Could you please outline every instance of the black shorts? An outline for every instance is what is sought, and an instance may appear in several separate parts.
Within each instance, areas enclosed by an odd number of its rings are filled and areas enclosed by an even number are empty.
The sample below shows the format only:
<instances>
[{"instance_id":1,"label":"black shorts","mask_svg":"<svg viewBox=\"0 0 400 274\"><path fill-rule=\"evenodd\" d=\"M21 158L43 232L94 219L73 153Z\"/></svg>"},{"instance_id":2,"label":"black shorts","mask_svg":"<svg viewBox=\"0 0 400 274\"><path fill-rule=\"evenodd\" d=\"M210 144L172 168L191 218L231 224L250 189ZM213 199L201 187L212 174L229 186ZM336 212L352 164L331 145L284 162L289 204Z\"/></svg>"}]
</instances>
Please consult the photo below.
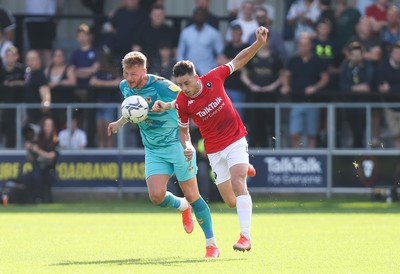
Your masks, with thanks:
<instances>
[{"instance_id":1,"label":"black shorts","mask_svg":"<svg viewBox=\"0 0 400 274\"><path fill-rule=\"evenodd\" d=\"M26 22L26 26L30 49L53 49L53 42L56 36L56 26L55 22L51 21L44 21L42 22Z\"/></svg>"}]
</instances>

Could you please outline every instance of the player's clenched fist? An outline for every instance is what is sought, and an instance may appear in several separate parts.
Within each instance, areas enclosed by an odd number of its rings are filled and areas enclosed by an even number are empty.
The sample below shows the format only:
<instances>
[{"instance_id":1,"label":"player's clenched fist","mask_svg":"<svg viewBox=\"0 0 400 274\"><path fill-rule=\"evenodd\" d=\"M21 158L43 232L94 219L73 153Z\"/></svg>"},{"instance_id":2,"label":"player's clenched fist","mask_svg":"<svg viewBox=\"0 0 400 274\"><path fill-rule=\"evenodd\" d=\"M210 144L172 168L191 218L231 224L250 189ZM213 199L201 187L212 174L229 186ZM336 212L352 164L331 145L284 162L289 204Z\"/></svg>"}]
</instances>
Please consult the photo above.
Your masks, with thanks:
<instances>
[{"instance_id":1,"label":"player's clenched fist","mask_svg":"<svg viewBox=\"0 0 400 274\"><path fill-rule=\"evenodd\" d=\"M266 28L262 26L261 26L256 29L256 36L258 41L263 41L261 42L266 43L268 36L268 32L270 31Z\"/></svg>"},{"instance_id":2,"label":"player's clenched fist","mask_svg":"<svg viewBox=\"0 0 400 274\"><path fill-rule=\"evenodd\" d=\"M170 102L166 103L162 101L158 100L153 104L152 111L155 112L162 112L173 108L174 106L174 102Z\"/></svg>"}]
</instances>

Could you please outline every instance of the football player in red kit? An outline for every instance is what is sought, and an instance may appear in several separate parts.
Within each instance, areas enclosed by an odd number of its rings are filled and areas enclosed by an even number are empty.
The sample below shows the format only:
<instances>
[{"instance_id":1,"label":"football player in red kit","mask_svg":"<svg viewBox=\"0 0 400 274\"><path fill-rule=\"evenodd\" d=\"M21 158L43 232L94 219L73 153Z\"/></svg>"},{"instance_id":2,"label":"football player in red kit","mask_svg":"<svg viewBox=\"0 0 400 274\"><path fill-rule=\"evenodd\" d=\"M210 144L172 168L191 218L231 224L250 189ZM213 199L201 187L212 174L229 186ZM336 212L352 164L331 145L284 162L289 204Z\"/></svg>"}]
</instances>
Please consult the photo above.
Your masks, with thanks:
<instances>
[{"instance_id":1,"label":"football player in red kit","mask_svg":"<svg viewBox=\"0 0 400 274\"><path fill-rule=\"evenodd\" d=\"M234 250L247 251L251 250L250 232L252 209L252 200L247 188L246 181L247 174L255 173L254 169L249 163L248 145L245 137L247 133L245 126L224 89L224 81L231 74L245 65L267 41L268 31L264 26L256 29L256 41L250 46L244 49L231 61L214 69L200 77L196 73L194 65L191 61L180 61L174 66L173 71L176 83L182 90L175 101L170 102L156 101L153 107L152 111L164 111L174 107L177 109L180 129L179 133L185 156L190 160L195 152L191 142L189 130L189 117L199 127L214 176L219 191L225 203L230 207L236 207L241 229L240 238L237 243L233 245Z\"/></svg>"}]
</instances>

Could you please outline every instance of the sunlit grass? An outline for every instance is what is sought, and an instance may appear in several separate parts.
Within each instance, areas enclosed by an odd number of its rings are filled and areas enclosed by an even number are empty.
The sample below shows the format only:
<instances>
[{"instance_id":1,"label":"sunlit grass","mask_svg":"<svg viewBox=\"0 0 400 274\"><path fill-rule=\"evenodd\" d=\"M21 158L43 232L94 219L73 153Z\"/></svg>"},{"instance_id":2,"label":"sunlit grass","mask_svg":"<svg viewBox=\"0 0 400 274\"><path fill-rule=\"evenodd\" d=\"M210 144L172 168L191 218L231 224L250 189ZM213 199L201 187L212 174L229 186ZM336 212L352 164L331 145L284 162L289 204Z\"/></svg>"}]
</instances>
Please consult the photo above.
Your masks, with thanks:
<instances>
[{"instance_id":1,"label":"sunlit grass","mask_svg":"<svg viewBox=\"0 0 400 274\"><path fill-rule=\"evenodd\" d=\"M368 202L364 199L356 200L288 199L276 198L255 199L252 230L253 248L247 253L233 252L232 245L239 237L239 226L235 210L227 208L224 204L218 203L211 204L216 237L221 250L221 256L218 260L206 261L202 258L205 253L203 236L200 227L196 225L194 232L188 235L183 232L179 214L171 209L161 209L150 204L147 200L141 201L39 205L35 206L14 206L0 207L0 273L242 273L398 273L399 243L400 207L398 203L389 204Z\"/></svg>"}]
</instances>

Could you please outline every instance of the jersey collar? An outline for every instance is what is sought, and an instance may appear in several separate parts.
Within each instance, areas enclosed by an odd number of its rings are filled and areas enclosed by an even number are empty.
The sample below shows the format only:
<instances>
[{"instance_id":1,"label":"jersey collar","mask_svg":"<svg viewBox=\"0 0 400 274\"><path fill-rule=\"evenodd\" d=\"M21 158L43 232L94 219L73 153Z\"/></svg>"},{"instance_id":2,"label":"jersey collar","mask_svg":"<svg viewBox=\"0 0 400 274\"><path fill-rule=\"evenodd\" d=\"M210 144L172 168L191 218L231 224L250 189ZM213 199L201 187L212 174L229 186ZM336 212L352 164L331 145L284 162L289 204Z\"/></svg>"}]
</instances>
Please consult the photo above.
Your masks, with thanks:
<instances>
[{"instance_id":1,"label":"jersey collar","mask_svg":"<svg viewBox=\"0 0 400 274\"><path fill-rule=\"evenodd\" d=\"M201 81L202 80L197 80L199 81L200 89L194 96L191 96L191 98L196 98L197 97L202 93L203 89L203 85Z\"/></svg>"}]
</instances>

